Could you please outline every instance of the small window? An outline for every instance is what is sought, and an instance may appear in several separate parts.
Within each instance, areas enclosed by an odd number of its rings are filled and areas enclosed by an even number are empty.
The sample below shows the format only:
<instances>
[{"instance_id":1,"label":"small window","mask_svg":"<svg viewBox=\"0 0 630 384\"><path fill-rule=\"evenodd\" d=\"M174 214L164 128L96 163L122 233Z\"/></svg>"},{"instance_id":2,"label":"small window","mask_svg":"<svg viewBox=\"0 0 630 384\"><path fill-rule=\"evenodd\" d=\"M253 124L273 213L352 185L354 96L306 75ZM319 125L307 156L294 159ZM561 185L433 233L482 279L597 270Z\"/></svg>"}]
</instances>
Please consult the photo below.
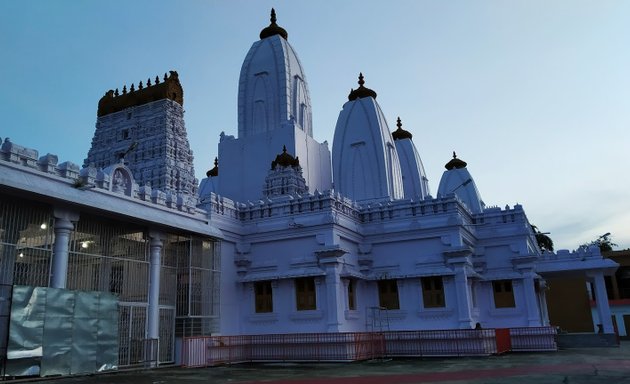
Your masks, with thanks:
<instances>
[{"instance_id":1,"label":"small window","mask_svg":"<svg viewBox=\"0 0 630 384\"><path fill-rule=\"evenodd\" d=\"M273 312L273 304L272 289L272 285L270 281L263 281L259 282L256 282L254 286L255 296L255 313L268 313Z\"/></svg>"},{"instance_id":2,"label":"small window","mask_svg":"<svg viewBox=\"0 0 630 384\"><path fill-rule=\"evenodd\" d=\"M127 114L127 120L131 119L132 115L131 111L130 113L129 111Z\"/></svg>"},{"instance_id":3,"label":"small window","mask_svg":"<svg viewBox=\"0 0 630 384\"><path fill-rule=\"evenodd\" d=\"M397 280L378 280L379 303L380 307L390 310L396 310L400 308L399 304L399 300Z\"/></svg>"},{"instance_id":4,"label":"small window","mask_svg":"<svg viewBox=\"0 0 630 384\"><path fill-rule=\"evenodd\" d=\"M347 291L348 303L348 309L351 310L356 310L356 290L355 286L356 282L352 279L348 281Z\"/></svg>"},{"instance_id":5,"label":"small window","mask_svg":"<svg viewBox=\"0 0 630 384\"><path fill-rule=\"evenodd\" d=\"M515 302L513 290L512 281L510 280L498 280L492 282L493 286L495 306L497 308L511 308L515 307Z\"/></svg>"},{"instance_id":6,"label":"small window","mask_svg":"<svg viewBox=\"0 0 630 384\"><path fill-rule=\"evenodd\" d=\"M309 310L316 310L316 300L315 283L314 278L310 277L305 278L299 278L295 279L296 307L298 311Z\"/></svg>"},{"instance_id":7,"label":"small window","mask_svg":"<svg viewBox=\"0 0 630 384\"><path fill-rule=\"evenodd\" d=\"M436 277L425 277L421 279L422 288L424 308L438 308L445 307L444 293L442 276Z\"/></svg>"},{"instance_id":8,"label":"small window","mask_svg":"<svg viewBox=\"0 0 630 384\"><path fill-rule=\"evenodd\" d=\"M121 136L123 140L129 139L130 136L129 129L125 129L121 131L123 132L122 133Z\"/></svg>"}]
</instances>

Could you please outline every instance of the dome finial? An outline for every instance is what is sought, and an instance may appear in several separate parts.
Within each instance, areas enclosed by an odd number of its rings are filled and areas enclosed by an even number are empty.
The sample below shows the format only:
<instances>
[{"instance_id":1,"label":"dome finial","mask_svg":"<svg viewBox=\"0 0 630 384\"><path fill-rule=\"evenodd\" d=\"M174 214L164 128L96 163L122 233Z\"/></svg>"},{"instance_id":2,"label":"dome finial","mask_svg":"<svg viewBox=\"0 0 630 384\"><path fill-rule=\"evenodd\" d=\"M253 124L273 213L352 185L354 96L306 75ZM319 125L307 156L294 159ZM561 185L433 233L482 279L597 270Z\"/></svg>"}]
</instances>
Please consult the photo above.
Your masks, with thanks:
<instances>
[{"instance_id":1,"label":"dome finial","mask_svg":"<svg viewBox=\"0 0 630 384\"><path fill-rule=\"evenodd\" d=\"M400 117L398 117L397 120L397 127L396 131L392 132L392 136L394 140L408 139L412 139L412 134L402 128L402 123Z\"/></svg>"},{"instance_id":2,"label":"dome finial","mask_svg":"<svg viewBox=\"0 0 630 384\"><path fill-rule=\"evenodd\" d=\"M218 157L215 157L214 162L214 168L206 172L206 176L209 177L213 177L218 176Z\"/></svg>"},{"instance_id":3,"label":"dome finial","mask_svg":"<svg viewBox=\"0 0 630 384\"><path fill-rule=\"evenodd\" d=\"M273 24L277 22L275 10L273 7L271 10L270 22Z\"/></svg>"},{"instance_id":4,"label":"dome finial","mask_svg":"<svg viewBox=\"0 0 630 384\"><path fill-rule=\"evenodd\" d=\"M282 154L277 155L275 159L271 164L271 170L275 170L278 165L285 167L291 167L296 168L300 167L299 160L298 158L291 155L287 153L286 145L283 145L283 150Z\"/></svg>"},{"instance_id":5,"label":"dome finial","mask_svg":"<svg viewBox=\"0 0 630 384\"><path fill-rule=\"evenodd\" d=\"M348 97L349 101L352 101L361 98L368 97L372 97L375 99L377 95L376 92L364 86L365 83L363 74L360 71L358 82L359 86L356 90L352 89Z\"/></svg>"},{"instance_id":6,"label":"dome finial","mask_svg":"<svg viewBox=\"0 0 630 384\"><path fill-rule=\"evenodd\" d=\"M448 170L464 168L468 165L467 164L466 162L458 158L455 151L453 151L453 158L444 166Z\"/></svg>"},{"instance_id":7,"label":"dome finial","mask_svg":"<svg viewBox=\"0 0 630 384\"><path fill-rule=\"evenodd\" d=\"M260 39L262 39L276 35L280 35L282 37L286 40L288 39L288 34L286 30L281 27L277 25L276 21L277 21L275 9L272 7L270 17L270 25L262 30L260 33Z\"/></svg>"}]
</instances>

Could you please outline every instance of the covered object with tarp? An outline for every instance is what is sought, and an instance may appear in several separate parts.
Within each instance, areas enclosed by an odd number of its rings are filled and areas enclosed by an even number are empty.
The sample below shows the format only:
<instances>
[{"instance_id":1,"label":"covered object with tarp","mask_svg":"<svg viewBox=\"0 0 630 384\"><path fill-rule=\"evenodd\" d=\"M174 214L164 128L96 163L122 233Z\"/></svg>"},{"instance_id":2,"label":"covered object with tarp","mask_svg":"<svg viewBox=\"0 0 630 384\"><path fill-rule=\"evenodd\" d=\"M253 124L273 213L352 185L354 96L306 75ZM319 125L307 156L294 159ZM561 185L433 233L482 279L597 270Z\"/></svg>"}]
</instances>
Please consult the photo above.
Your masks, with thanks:
<instances>
[{"instance_id":1,"label":"covered object with tarp","mask_svg":"<svg viewBox=\"0 0 630 384\"><path fill-rule=\"evenodd\" d=\"M116 369L118 365L118 299L116 295L107 292L79 291L42 287L21 286L17 285L13 287L9 335L7 347L7 361L5 375L12 376L38 375L42 376L80 374Z\"/></svg>"}]
</instances>

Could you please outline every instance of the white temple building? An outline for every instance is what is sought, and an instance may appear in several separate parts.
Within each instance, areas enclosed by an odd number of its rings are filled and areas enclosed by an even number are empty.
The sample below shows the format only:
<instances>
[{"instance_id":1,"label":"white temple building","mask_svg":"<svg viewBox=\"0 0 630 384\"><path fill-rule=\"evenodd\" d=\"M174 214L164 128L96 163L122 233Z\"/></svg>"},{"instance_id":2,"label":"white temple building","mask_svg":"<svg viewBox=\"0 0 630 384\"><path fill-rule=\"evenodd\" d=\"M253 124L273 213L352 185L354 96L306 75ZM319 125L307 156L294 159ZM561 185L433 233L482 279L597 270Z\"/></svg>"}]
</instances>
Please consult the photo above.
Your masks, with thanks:
<instances>
[{"instance_id":1,"label":"white temple building","mask_svg":"<svg viewBox=\"0 0 630 384\"><path fill-rule=\"evenodd\" d=\"M495 207L483 201L468 164L452 153L434 196L431 192L419 151L398 117L393 133L388 123L389 111L383 111L362 74L349 96L337 95L341 108L331 147L314 139L310 96L305 70L272 9L271 24L263 29L244 59L238 82L238 124L233 135L221 133L215 165L197 186L184 120L184 90L176 72L108 92L99 100L95 133L83 167L11 142L4 131L0 154L0 288L4 301L0 309L0 373L49 375L87 373L108 367L174 363L182 340L193 337L314 333L336 334L350 332L445 330L545 327L550 325L545 295L547 278L578 275L591 281L603 333L614 333L604 280L618 265L601 257L598 249L554 253L540 249L522 205ZM53 333L42 319L51 317L62 324ZM95 319L98 300L108 303Z\"/></svg>"},{"instance_id":2,"label":"white temple building","mask_svg":"<svg viewBox=\"0 0 630 384\"><path fill-rule=\"evenodd\" d=\"M238 138L221 133L217 163L200 185L200 206L208 211L212 222L224 235L222 242L222 278L221 333L227 335L305 332L347 332L379 329L404 330L532 327L549 325L545 299L545 278L536 270L542 255L522 206L500 208L485 205L466 163L453 154L441 179L435 197L431 195L420 153L398 118L396 131L391 132L385 113L378 104L376 92L366 87L363 75L359 74L359 87L350 92L336 123L331 159L326 142L320 144L312 138L310 98L303 65L272 12L271 24L263 29L244 59L239 80L238 111ZM594 280L599 290L605 292L601 270ZM597 258L600 267L610 269L613 265ZM603 317L605 330L612 333L612 325Z\"/></svg>"}]
</instances>

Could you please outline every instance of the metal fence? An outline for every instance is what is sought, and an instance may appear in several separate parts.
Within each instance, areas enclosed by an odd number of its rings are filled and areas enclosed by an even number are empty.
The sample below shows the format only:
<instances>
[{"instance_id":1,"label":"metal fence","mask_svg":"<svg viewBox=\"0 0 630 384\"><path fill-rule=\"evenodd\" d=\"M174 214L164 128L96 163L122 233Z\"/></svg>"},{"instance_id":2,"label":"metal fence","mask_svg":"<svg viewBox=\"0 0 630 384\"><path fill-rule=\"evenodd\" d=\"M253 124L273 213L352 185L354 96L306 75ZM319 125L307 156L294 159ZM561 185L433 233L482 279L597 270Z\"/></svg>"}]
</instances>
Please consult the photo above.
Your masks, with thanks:
<instances>
[{"instance_id":1,"label":"metal fence","mask_svg":"<svg viewBox=\"0 0 630 384\"><path fill-rule=\"evenodd\" d=\"M178 337L187 336L208 336L218 331L219 325L220 285L220 249L219 243L199 238L193 238L188 242L171 247L171 252L177 254L177 287L172 292L177 292L176 309L177 318L175 332Z\"/></svg>"},{"instance_id":2,"label":"metal fence","mask_svg":"<svg viewBox=\"0 0 630 384\"><path fill-rule=\"evenodd\" d=\"M189 367L196 367L247 362L317 362L326 361L345 362L370 359L382 357L385 350L385 340L382 333L312 333L308 334L286 334L213 337L196 337L184 338L182 353L182 365Z\"/></svg>"},{"instance_id":3,"label":"metal fence","mask_svg":"<svg viewBox=\"0 0 630 384\"><path fill-rule=\"evenodd\" d=\"M128 303L121 303L119 309L119 366L131 366L143 364L145 359L145 353L141 342L145 337L145 329L147 305L143 303L138 303L134 304Z\"/></svg>"},{"instance_id":4,"label":"metal fence","mask_svg":"<svg viewBox=\"0 0 630 384\"><path fill-rule=\"evenodd\" d=\"M12 288L14 284L27 284L32 281L37 284L47 286L49 273L49 261L52 254L53 235L52 228L52 211L48 205L25 201L25 200L2 194L0 198L0 378L4 378L6 367L7 347L11 307Z\"/></svg>"},{"instance_id":5,"label":"metal fence","mask_svg":"<svg viewBox=\"0 0 630 384\"><path fill-rule=\"evenodd\" d=\"M174 333L175 313L175 308L163 306L159 310L160 324L166 324L169 326L160 326L159 333L159 355L155 356L160 363L173 363L174 359L175 337Z\"/></svg>"},{"instance_id":6,"label":"metal fence","mask_svg":"<svg viewBox=\"0 0 630 384\"><path fill-rule=\"evenodd\" d=\"M197 367L248 362L310 362L333 361L341 362L394 357L465 356L483 356L515 350L544 351L557 350L555 339L556 333L553 327L507 329L414 331L337 333L284 334L240 336L184 337L182 347L182 365L186 367Z\"/></svg>"},{"instance_id":7,"label":"metal fence","mask_svg":"<svg viewBox=\"0 0 630 384\"><path fill-rule=\"evenodd\" d=\"M520 328L510 328L511 351L555 351L558 349L557 342L557 329L554 327L524 327Z\"/></svg>"},{"instance_id":8,"label":"metal fence","mask_svg":"<svg viewBox=\"0 0 630 384\"><path fill-rule=\"evenodd\" d=\"M495 329L476 330L472 329L465 330L438 330L416 331L394 331L385 333L386 347L386 357L412 357L435 356L462 356L489 355L497 352L495 334Z\"/></svg>"}]
</instances>

